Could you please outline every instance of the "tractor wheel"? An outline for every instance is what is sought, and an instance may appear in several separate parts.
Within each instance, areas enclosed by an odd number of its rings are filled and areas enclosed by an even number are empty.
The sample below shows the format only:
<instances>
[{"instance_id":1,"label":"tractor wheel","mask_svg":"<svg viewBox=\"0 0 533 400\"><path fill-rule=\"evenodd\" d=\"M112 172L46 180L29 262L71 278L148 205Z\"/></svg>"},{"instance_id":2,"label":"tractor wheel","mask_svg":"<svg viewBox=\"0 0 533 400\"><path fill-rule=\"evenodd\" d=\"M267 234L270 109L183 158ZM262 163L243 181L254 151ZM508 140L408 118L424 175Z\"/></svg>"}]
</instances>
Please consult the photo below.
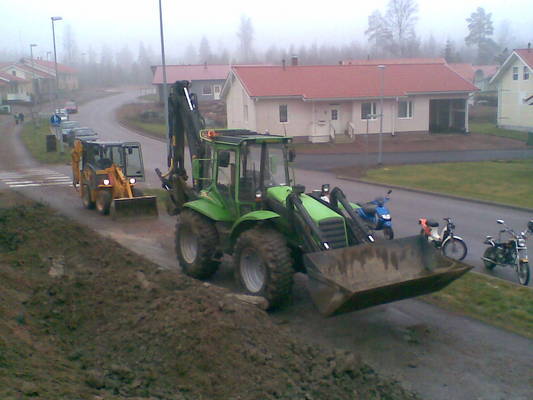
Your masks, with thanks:
<instances>
[{"instance_id":1,"label":"tractor wheel","mask_svg":"<svg viewBox=\"0 0 533 400\"><path fill-rule=\"evenodd\" d=\"M88 209L94 209L95 205L95 202L91 200L90 194L90 190L88 185L84 184L82 187L82 193L83 191L82 198L82 202L84 207Z\"/></svg>"},{"instance_id":2,"label":"tractor wheel","mask_svg":"<svg viewBox=\"0 0 533 400\"><path fill-rule=\"evenodd\" d=\"M97 191L96 202L96 208L99 213L103 215L108 215L110 211L110 208L112 200L112 195L110 191L108 190L102 190L98 192Z\"/></svg>"},{"instance_id":3,"label":"tractor wheel","mask_svg":"<svg viewBox=\"0 0 533 400\"><path fill-rule=\"evenodd\" d=\"M179 219L176 225L175 240L175 246L178 260L184 273L196 279L206 279L210 277L217 271L220 261L215 260L216 250L218 242L218 235L213 222L204 216L192 210L186 209L180 213Z\"/></svg>"},{"instance_id":4,"label":"tractor wheel","mask_svg":"<svg viewBox=\"0 0 533 400\"><path fill-rule=\"evenodd\" d=\"M249 294L266 298L271 309L278 307L288 300L291 293L294 273L291 252L283 235L274 229L261 227L248 230L241 234L236 243L233 255L236 278Z\"/></svg>"}]
</instances>

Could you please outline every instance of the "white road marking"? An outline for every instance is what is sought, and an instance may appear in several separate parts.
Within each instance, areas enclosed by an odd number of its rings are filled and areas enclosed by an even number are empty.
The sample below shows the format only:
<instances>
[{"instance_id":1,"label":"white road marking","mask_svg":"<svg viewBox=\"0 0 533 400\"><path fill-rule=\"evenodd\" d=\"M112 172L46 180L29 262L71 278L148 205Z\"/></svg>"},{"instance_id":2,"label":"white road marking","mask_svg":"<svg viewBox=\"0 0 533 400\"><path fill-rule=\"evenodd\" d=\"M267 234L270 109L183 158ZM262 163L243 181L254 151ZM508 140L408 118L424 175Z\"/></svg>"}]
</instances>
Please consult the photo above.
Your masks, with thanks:
<instances>
[{"instance_id":1,"label":"white road marking","mask_svg":"<svg viewBox=\"0 0 533 400\"><path fill-rule=\"evenodd\" d=\"M0 173L0 181L9 187L13 188L36 187L41 186L64 185L72 185L72 178L57 172L43 168L31 168L26 170L16 171L8 171Z\"/></svg>"}]
</instances>

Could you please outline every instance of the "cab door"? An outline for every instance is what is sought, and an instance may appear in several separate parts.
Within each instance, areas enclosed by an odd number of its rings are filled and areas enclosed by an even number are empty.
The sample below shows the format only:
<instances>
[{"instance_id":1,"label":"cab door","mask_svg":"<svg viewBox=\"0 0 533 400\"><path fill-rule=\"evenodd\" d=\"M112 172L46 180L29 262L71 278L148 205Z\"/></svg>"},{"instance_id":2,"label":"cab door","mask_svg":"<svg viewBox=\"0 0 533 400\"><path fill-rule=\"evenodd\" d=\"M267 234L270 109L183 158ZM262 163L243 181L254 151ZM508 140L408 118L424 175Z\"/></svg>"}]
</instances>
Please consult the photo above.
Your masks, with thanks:
<instances>
[{"instance_id":1,"label":"cab door","mask_svg":"<svg viewBox=\"0 0 533 400\"><path fill-rule=\"evenodd\" d=\"M237 216L236 201L236 154L235 150L231 150L219 149L216 153L217 166L216 183L217 191L221 198L221 200L230 213L235 217Z\"/></svg>"}]
</instances>

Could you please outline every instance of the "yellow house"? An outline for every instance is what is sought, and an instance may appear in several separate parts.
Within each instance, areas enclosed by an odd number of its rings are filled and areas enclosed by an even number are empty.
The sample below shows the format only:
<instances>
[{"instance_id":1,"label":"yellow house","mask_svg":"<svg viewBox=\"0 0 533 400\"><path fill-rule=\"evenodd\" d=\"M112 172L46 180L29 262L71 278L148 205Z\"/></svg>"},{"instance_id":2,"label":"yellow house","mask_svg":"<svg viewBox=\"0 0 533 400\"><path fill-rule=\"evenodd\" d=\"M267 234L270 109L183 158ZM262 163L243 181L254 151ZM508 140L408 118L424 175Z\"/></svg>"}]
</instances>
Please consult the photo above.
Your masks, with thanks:
<instances>
[{"instance_id":1,"label":"yellow house","mask_svg":"<svg viewBox=\"0 0 533 400\"><path fill-rule=\"evenodd\" d=\"M516 49L506 60L492 79L490 83L497 86L498 100L497 125L503 128L526 131L533 131L533 49L529 48L525 49Z\"/></svg>"}]
</instances>

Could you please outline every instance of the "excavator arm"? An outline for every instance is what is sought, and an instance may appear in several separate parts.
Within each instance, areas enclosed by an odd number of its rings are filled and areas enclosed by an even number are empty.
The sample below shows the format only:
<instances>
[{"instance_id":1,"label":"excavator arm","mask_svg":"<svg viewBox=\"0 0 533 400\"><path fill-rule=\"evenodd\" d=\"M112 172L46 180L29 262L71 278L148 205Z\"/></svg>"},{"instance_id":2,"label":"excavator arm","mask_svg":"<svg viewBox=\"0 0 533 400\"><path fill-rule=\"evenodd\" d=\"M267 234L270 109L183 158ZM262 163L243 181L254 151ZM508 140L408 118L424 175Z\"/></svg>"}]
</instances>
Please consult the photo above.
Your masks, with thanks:
<instances>
[{"instance_id":1,"label":"excavator arm","mask_svg":"<svg viewBox=\"0 0 533 400\"><path fill-rule=\"evenodd\" d=\"M162 187L169 192L172 206L168 211L172 214L178 214L183 204L196 198L196 193L200 188L201 182L192 178L192 188L186 184L188 178L185 160L185 148L188 147L191 166L194 159L203 159L206 153L206 148L200 137L200 130L204 129L205 122L199 111L195 94L189 93L189 81L177 81L171 88L169 99L169 107L168 158L167 162L169 169L164 175L158 168L156 172L162 182ZM199 176L203 176L204 162L200 162Z\"/></svg>"}]
</instances>

